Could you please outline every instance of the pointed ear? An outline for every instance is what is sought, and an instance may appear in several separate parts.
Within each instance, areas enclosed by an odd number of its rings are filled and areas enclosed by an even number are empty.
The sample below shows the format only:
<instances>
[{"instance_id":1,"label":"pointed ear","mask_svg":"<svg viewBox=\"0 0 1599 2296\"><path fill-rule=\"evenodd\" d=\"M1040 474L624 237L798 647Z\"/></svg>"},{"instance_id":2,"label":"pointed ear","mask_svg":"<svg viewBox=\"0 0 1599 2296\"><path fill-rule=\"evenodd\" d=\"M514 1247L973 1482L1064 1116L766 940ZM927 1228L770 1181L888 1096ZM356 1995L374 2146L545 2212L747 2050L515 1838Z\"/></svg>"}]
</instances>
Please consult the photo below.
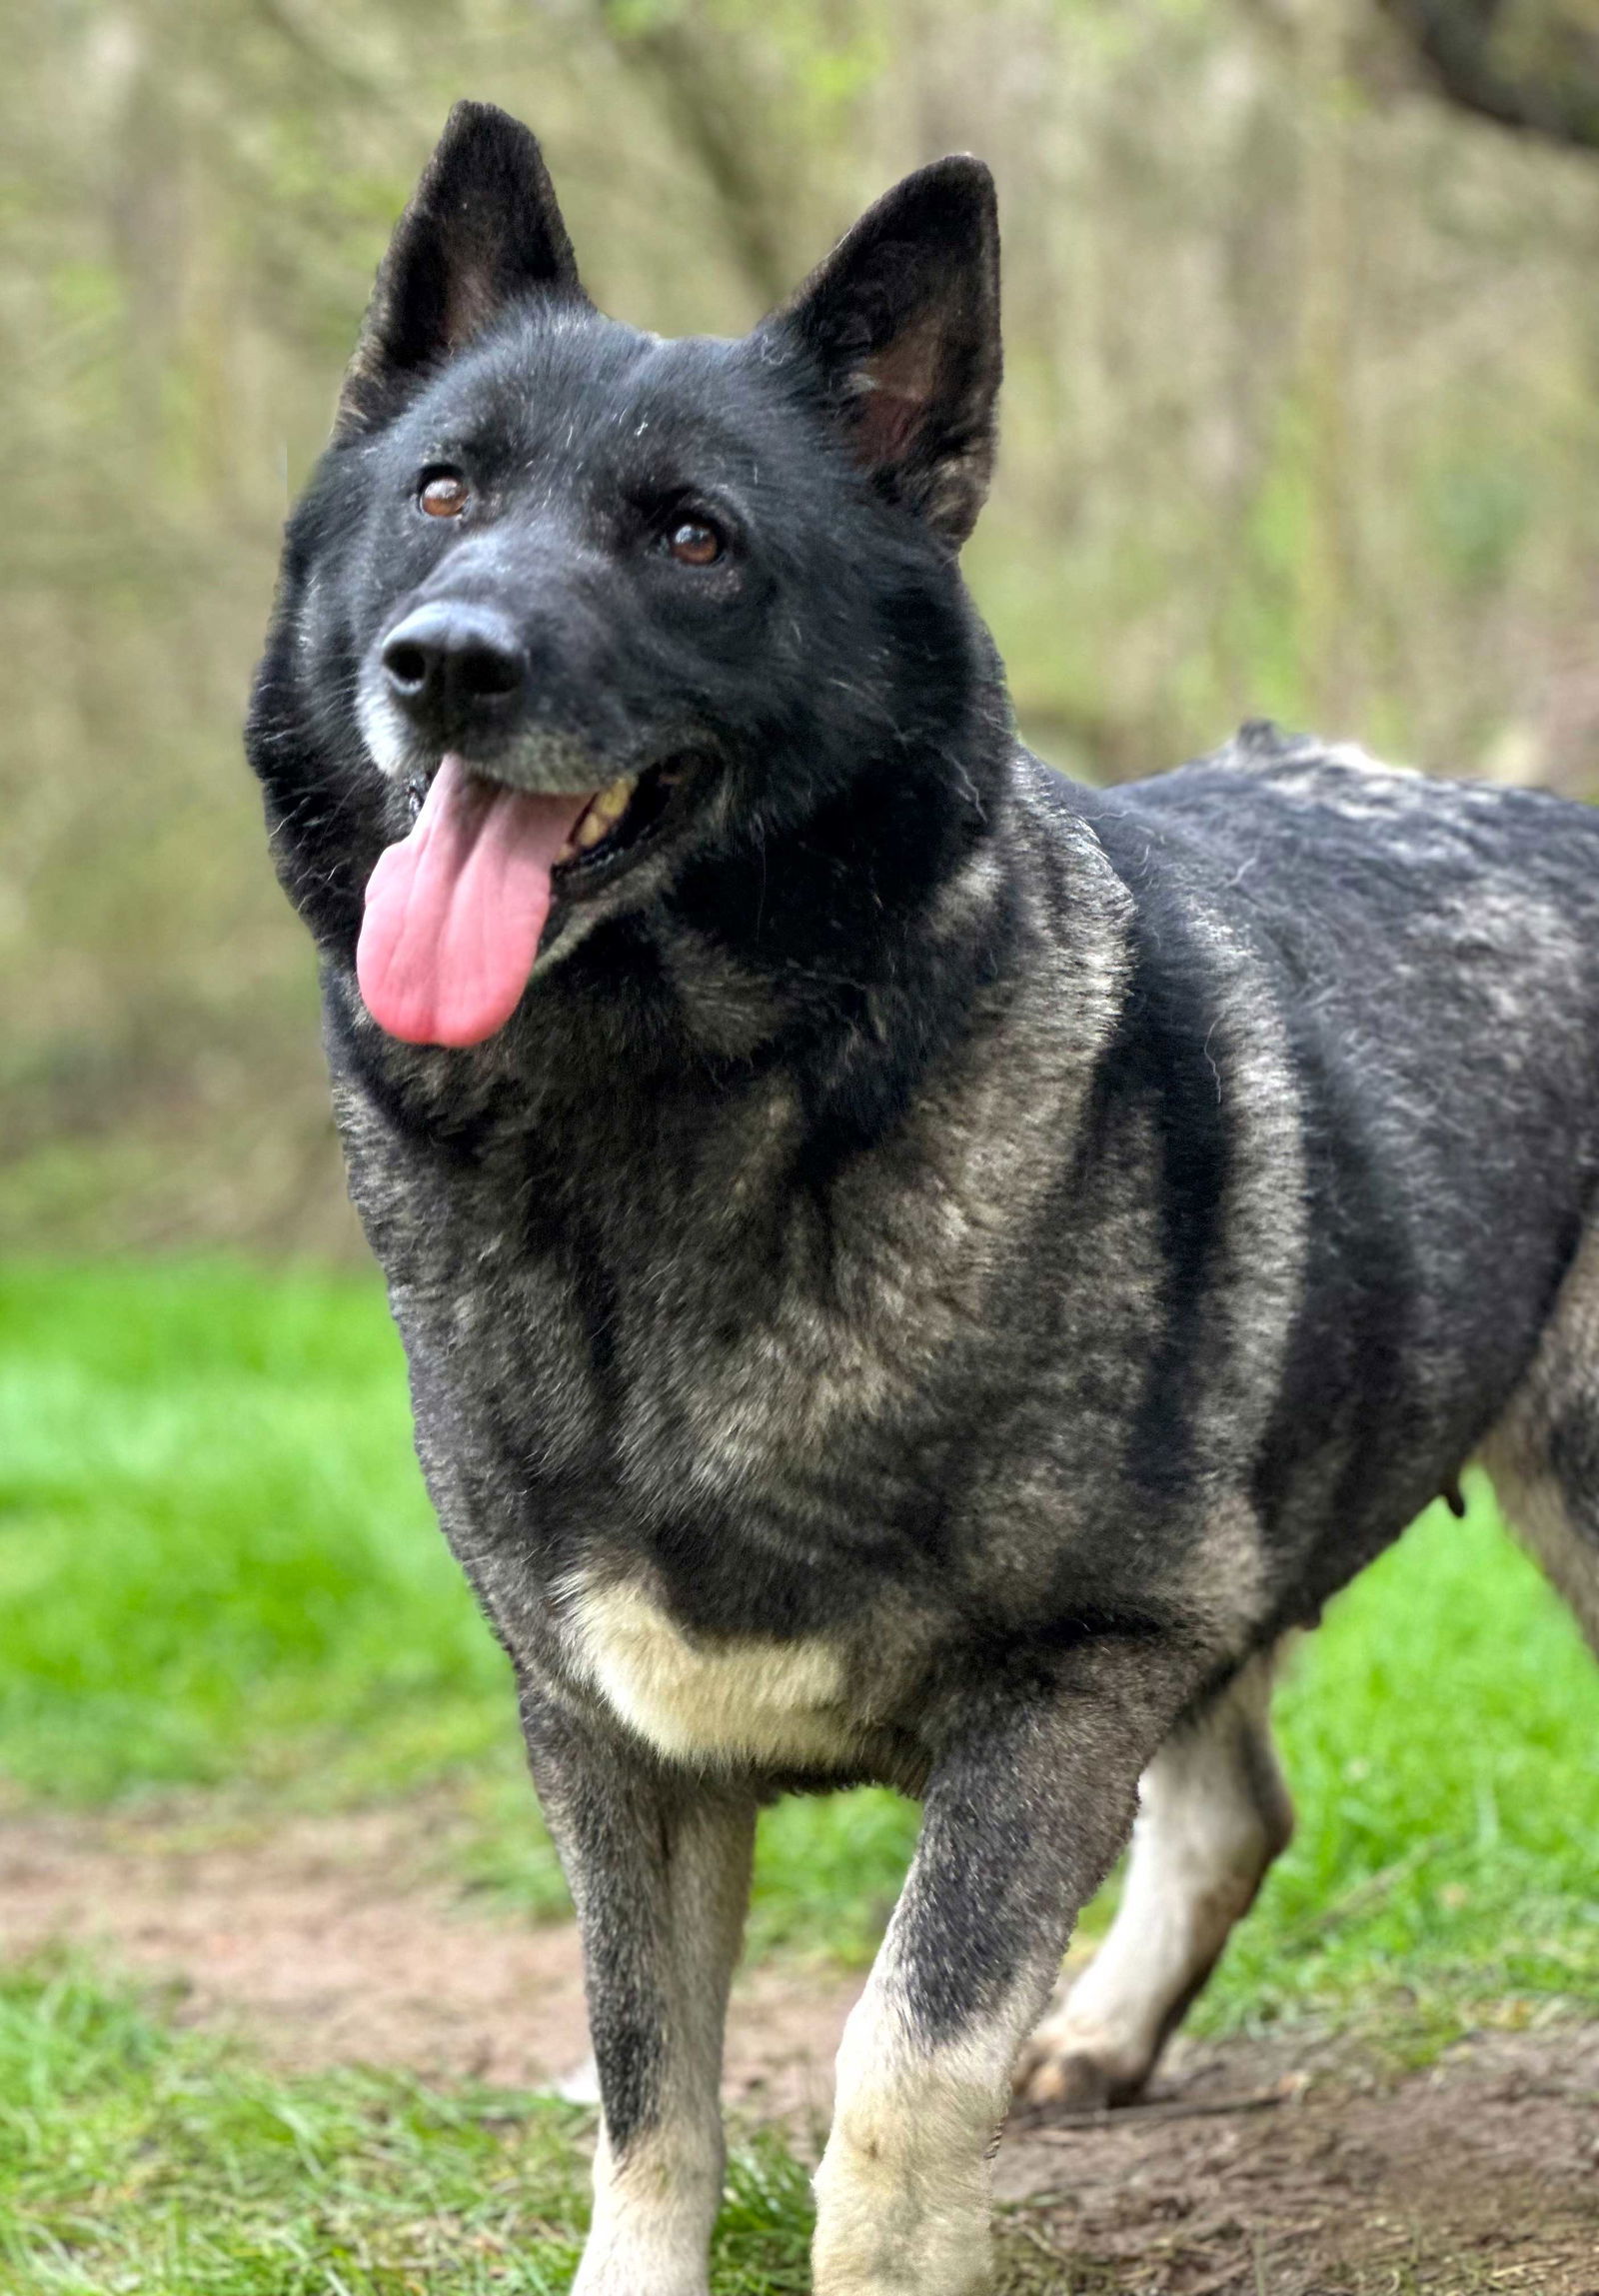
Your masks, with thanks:
<instances>
[{"instance_id":1,"label":"pointed ear","mask_svg":"<svg viewBox=\"0 0 1599 2296\"><path fill-rule=\"evenodd\" d=\"M836 418L846 426L859 463L885 491L915 511L954 547L968 536L985 497L993 461L995 401L1002 369L998 303L998 236L993 179L981 161L955 155L933 163L902 180L861 218L792 300L765 323L762 333L798 342L818 369Z\"/></svg>"},{"instance_id":2,"label":"pointed ear","mask_svg":"<svg viewBox=\"0 0 1599 2296\"><path fill-rule=\"evenodd\" d=\"M341 439L375 427L398 408L421 375L465 345L517 300L543 292L586 303L572 249L537 139L520 123L490 104L457 103L385 256L340 399L334 435Z\"/></svg>"}]
</instances>

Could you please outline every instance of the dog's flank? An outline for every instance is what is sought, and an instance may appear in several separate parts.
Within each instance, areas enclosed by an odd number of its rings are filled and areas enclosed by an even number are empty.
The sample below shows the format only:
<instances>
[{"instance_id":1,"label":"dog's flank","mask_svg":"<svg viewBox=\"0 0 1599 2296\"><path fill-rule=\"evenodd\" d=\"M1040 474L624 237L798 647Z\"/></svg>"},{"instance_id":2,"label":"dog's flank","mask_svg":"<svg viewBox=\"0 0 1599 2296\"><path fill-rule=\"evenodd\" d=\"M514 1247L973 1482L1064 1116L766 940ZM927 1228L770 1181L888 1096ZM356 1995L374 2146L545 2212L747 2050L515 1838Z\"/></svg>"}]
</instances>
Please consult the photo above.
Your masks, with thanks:
<instances>
[{"instance_id":1,"label":"dog's flank","mask_svg":"<svg viewBox=\"0 0 1599 2296\"><path fill-rule=\"evenodd\" d=\"M1114 794L1073 789L1016 745L999 666L955 565L987 480L1000 361L992 188L974 161L940 161L887 194L786 307L741 342L660 343L593 310L532 137L486 106L459 110L385 261L329 452L293 522L249 733L282 877L320 944L328 1048L354 1194L386 1273L411 1367L419 1448L441 1519L517 1669L530 1759L579 1907L605 2128L582 2296L703 2296L721 2166L717 2069L758 1803L783 1788L877 1778L923 1796L922 1842L842 2057L836 2122L817 2187L820 2296L966 2296L986 2279L985 2151L1076 1912L1142 1815L1124 1912L1092 1976L1037 2032L1021 2075L1034 2104L1135 2091L1289 1830L1268 1734L1269 1652L1390 1541L1485 1440L1552 1574L1599 1633L1599 1453L1589 1228L1599 1136L1599 822L1550 798L1432 783L1254 725L1213 759Z\"/></svg>"}]
</instances>

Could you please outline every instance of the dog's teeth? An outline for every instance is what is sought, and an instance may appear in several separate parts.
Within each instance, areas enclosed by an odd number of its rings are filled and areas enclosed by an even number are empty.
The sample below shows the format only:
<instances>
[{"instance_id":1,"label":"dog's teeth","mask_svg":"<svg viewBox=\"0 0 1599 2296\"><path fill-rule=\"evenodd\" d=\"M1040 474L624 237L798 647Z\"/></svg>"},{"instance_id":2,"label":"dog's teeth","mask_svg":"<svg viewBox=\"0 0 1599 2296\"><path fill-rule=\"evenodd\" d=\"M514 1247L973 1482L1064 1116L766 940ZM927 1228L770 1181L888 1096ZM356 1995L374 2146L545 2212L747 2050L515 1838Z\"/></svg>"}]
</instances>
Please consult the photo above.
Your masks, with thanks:
<instances>
[{"instance_id":1,"label":"dog's teeth","mask_svg":"<svg viewBox=\"0 0 1599 2296\"><path fill-rule=\"evenodd\" d=\"M556 858L558 864L576 857L578 853L593 848L615 827L626 811L636 787L636 777L621 777L593 799Z\"/></svg>"},{"instance_id":2,"label":"dog's teeth","mask_svg":"<svg viewBox=\"0 0 1599 2296\"><path fill-rule=\"evenodd\" d=\"M573 834L572 844L579 850L587 850L600 842L621 819L631 800L635 785L633 777L623 777L611 784L592 801Z\"/></svg>"}]
</instances>

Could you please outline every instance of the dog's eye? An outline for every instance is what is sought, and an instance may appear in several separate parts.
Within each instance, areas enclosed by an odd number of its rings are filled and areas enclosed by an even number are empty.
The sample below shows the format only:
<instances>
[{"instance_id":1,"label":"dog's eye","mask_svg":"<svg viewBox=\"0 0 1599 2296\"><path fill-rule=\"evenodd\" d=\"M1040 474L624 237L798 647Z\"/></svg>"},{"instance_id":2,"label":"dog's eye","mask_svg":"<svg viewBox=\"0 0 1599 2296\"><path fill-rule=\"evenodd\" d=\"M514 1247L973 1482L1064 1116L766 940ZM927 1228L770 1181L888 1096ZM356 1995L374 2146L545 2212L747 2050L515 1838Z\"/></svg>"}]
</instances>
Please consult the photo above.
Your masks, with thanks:
<instances>
[{"instance_id":1,"label":"dog's eye","mask_svg":"<svg viewBox=\"0 0 1599 2296\"><path fill-rule=\"evenodd\" d=\"M445 519L459 517L466 509L471 497L471 489L460 472L444 470L425 477L418 495L419 506L430 517Z\"/></svg>"},{"instance_id":2,"label":"dog's eye","mask_svg":"<svg viewBox=\"0 0 1599 2296\"><path fill-rule=\"evenodd\" d=\"M723 556L726 546L722 533L707 520L690 519L680 521L668 530L664 538L665 547L672 558L682 565L697 568L710 567Z\"/></svg>"}]
</instances>

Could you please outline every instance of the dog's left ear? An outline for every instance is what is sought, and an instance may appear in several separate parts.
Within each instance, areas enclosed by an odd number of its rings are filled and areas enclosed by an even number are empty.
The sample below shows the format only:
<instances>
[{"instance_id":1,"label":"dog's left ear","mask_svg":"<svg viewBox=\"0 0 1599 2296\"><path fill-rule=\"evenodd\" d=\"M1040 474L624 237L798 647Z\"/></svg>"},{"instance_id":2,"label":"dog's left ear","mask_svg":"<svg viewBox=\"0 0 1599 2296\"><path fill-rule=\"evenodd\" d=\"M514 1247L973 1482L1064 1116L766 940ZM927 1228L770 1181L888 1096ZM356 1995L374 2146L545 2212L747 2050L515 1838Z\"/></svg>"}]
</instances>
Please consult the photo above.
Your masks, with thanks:
<instances>
[{"instance_id":1,"label":"dog's left ear","mask_svg":"<svg viewBox=\"0 0 1599 2296\"><path fill-rule=\"evenodd\" d=\"M762 337L799 343L812 361L860 464L886 492L916 512L954 547L966 540L985 498L993 461L995 403L1001 372L998 233L993 182L987 167L972 157L952 155L904 178L862 217L794 297L763 324Z\"/></svg>"},{"instance_id":2,"label":"dog's left ear","mask_svg":"<svg viewBox=\"0 0 1599 2296\"><path fill-rule=\"evenodd\" d=\"M403 402L420 376L469 342L513 303L538 294L557 293L588 307L571 245L538 142L525 126L493 105L461 101L454 109L385 256L341 394L334 436L345 439L377 426Z\"/></svg>"}]
</instances>

